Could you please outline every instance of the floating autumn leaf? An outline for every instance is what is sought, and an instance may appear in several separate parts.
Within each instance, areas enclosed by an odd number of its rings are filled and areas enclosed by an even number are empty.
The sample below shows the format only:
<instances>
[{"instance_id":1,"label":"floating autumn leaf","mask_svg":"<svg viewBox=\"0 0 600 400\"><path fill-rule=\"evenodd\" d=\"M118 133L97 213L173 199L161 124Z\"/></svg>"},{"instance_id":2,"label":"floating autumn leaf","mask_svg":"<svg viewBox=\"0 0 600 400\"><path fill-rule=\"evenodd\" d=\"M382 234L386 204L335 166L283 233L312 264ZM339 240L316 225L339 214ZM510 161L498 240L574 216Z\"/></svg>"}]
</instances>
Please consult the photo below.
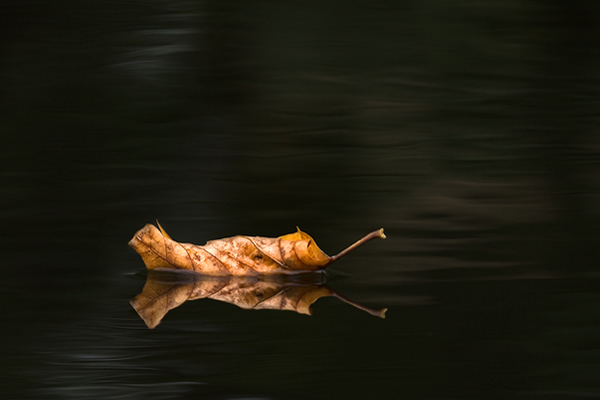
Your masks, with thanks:
<instances>
[{"instance_id":1,"label":"floating autumn leaf","mask_svg":"<svg viewBox=\"0 0 600 400\"><path fill-rule=\"evenodd\" d=\"M148 270L161 269L178 269L191 270L201 274L223 276L233 275L240 276L282 274L294 274L321 270L351 251L373 238L386 238L382 229L373 231L336 255L329 257L321 250L310 236L298 228L297 232L274 238L238 235L233 237L209 241L204 246L175 242L158 224L160 229L150 224L148 224L137 232L129 243L141 256Z\"/></svg>"},{"instance_id":2,"label":"floating autumn leaf","mask_svg":"<svg viewBox=\"0 0 600 400\"><path fill-rule=\"evenodd\" d=\"M338 294L321 281L310 280L272 279L265 277L213 276L179 273L171 273L167 271L150 271L143 289L130 303L149 328L153 329L159 324L168 311L177 307L187 301L201 299L212 299L233 304L244 309L261 309L286 310L309 315L313 314L310 307L315 301L322 297L334 296L341 299L347 303L378 317L385 318L386 309L376 310L359 305Z\"/></svg>"}]
</instances>

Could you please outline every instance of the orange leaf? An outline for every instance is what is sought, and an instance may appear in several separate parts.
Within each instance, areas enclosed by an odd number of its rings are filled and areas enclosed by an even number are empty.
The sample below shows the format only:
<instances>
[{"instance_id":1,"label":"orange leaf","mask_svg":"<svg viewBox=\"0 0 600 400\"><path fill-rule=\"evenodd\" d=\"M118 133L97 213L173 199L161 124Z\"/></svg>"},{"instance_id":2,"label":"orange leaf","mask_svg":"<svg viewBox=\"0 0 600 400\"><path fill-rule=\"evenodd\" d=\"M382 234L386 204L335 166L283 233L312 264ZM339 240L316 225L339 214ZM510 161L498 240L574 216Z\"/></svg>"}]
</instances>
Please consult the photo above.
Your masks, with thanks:
<instances>
[{"instance_id":1,"label":"orange leaf","mask_svg":"<svg viewBox=\"0 0 600 400\"><path fill-rule=\"evenodd\" d=\"M201 274L223 276L239 276L285 274L294 274L322 270L333 262L362 244L374 238L385 238L382 228L370 233L338 254L330 257L323 252L309 235L298 228L297 232L276 238L237 235L233 237L209 241L203 246L177 242L171 239L159 224L160 230L151 224L147 225L137 232L129 243L141 256L148 270L161 269L178 269L191 270Z\"/></svg>"}]
</instances>

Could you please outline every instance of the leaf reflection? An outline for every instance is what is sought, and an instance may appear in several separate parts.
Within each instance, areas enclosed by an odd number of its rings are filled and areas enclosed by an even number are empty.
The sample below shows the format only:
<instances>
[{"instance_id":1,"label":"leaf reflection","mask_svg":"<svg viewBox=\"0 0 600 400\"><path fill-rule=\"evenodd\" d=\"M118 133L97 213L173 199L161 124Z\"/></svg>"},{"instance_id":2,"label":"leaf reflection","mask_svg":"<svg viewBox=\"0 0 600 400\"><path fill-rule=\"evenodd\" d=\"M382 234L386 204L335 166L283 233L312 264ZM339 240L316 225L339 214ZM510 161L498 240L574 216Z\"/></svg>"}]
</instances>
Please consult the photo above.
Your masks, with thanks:
<instances>
[{"instance_id":1,"label":"leaf reflection","mask_svg":"<svg viewBox=\"0 0 600 400\"><path fill-rule=\"evenodd\" d=\"M324 277L320 274L313 274L309 276L283 277L247 277L225 276L208 276L191 273L155 270L149 272L142 292L129 302L150 329L155 328L169 311L179 306L187 301L201 299L212 299L233 304L244 309L265 309L294 311L301 314L312 315L310 306L320 298L332 296L371 314L383 318L387 309L372 309L358 304L342 296L326 285Z\"/></svg>"}]
</instances>

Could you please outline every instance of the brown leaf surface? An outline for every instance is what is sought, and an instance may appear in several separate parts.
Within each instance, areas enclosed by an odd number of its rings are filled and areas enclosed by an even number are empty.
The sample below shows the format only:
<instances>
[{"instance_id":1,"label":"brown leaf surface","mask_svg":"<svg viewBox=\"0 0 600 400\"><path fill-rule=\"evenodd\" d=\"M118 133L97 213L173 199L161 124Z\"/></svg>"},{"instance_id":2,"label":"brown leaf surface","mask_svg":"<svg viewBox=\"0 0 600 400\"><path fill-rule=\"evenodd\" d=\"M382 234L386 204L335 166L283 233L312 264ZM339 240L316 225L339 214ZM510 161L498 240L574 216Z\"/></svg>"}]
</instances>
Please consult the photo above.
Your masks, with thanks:
<instances>
[{"instance_id":1,"label":"brown leaf surface","mask_svg":"<svg viewBox=\"0 0 600 400\"><path fill-rule=\"evenodd\" d=\"M237 235L233 237L209 241L204 246L176 242L159 226L160 230L153 225L147 224L135 234L129 243L141 256L148 270L161 269L178 269L191 270L201 274L220 276L249 276L279 274L294 274L321 270L344 255L371 239L384 237L383 228L370 233L335 256L328 257L309 235L298 228L297 232L276 238Z\"/></svg>"},{"instance_id":2,"label":"brown leaf surface","mask_svg":"<svg viewBox=\"0 0 600 400\"><path fill-rule=\"evenodd\" d=\"M373 315L384 318L386 309L377 310L368 308L357 304L340 295L324 284L323 280L309 280L269 279L265 277L211 276L193 274L177 273L171 273L167 271L149 271L143 291L129 302L150 329L155 328L169 311L179 306L187 301L201 299L211 299L229 303L245 309L259 309L286 310L308 315L312 314L310 306L321 297L335 296L352 305Z\"/></svg>"}]
</instances>

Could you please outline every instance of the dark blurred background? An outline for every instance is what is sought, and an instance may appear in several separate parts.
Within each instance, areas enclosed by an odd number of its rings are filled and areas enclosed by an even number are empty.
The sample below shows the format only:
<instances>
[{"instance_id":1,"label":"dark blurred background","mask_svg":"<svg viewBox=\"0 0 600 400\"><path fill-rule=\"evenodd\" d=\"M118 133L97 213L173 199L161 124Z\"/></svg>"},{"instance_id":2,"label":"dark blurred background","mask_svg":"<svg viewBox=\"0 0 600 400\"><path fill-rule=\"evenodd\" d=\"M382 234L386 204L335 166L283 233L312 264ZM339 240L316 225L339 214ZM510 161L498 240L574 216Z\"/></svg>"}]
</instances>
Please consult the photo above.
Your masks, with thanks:
<instances>
[{"instance_id":1,"label":"dark blurred background","mask_svg":"<svg viewBox=\"0 0 600 400\"><path fill-rule=\"evenodd\" d=\"M9 1L0 6L1 203L4 265L1 278L0 396L5 399L361 399L370 398L401 399L583 399L600 397L600 273L600 3L593 1L560 2L520 0L498 2L368 1L321 2L163 1ZM373 229L384 227L389 239L370 243L333 267L327 282L342 294L369 306L390 308L384 321L330 298L316 302L311 317L280 311L247 311L208 299L189 303L169 313L158 328L149 331L128 303L144 286L143 262L127 244L134 232L157 217L175 240L197 243L237 234L278 236L302 227L331 255Z\"/></svg>"}]
</instances>

